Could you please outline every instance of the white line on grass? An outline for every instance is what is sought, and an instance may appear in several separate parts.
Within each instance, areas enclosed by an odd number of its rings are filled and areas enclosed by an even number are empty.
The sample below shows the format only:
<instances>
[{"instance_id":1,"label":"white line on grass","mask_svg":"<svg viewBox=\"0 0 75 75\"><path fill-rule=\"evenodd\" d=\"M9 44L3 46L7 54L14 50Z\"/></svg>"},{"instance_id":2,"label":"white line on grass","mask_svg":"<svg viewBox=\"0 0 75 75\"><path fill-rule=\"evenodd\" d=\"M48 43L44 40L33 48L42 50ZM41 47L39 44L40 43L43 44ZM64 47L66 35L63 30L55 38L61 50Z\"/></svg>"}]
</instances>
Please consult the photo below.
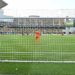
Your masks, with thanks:
<instances>
[{"instance_id":1,"label":"white line on grass","mask_svg":"<svg viewBox=\"0 0 75 75\"><path fill-rule=\"evenodd\" d=\"M22 42L16 43L15 44L27 46L29 45L30 46L43 46L56 45L75 45L75 42L67 42L69 43L66 42L54 41L55 42L51 41L47 41L52 43L48 44L40 44L36 43L32 44L28 43L26 44ZM11 45L10 43L9 45Z\"/></svg>"},{"instance_id":2,"label":"white line on grass","mask_svg":"<svg viewBox=\"0 0 75 75\"><path fill-rule=\"evenodd\" d=\"M38 54L75 54L75 52L37 52L33 51L35 52L0 52L0 54L35 54L33 53Z\"/></svg>"},{"instance_id":3,"label":"white line on grass","mask_svg":"<svg viewBox=\"0 0 75 75\"><path fill-rule=\"evenodd\" d=\"M56 64L62 63L66 63L66 64L70 63L74 63L75 65L75 61L38 61L28 60L30 61L26 60L0 60L0 62L9 62L13 63L11 62L16 63L58 63Z\"/></svg>"}]
</instances>

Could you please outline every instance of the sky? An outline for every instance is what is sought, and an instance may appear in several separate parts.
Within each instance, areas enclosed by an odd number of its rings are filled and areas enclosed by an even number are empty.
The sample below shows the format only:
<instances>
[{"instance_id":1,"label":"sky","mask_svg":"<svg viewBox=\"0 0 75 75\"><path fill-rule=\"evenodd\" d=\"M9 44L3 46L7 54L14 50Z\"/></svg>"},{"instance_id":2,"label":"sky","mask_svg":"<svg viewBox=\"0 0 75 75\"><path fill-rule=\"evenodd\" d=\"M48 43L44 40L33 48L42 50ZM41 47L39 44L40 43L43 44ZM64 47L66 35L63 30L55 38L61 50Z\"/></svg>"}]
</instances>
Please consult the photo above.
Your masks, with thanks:
<instances>
[{"instance_id":1,"label":"sky","mask_svg":"<svg viewBox=\"0 0 75 75\"><path fill-rule=\"evenodd\" d=\"M56 10L58 9L75 9L75 0L4 0L4 1L9 4L7 6L3 8L5 16L6 15L13 16L18 17L16 16L21 17L25 17L31 15L47 16L49 16L56 13L56 11L59 12L56 14L62 14L60 13L62 12Z\"/></svg>"}]
</instances>

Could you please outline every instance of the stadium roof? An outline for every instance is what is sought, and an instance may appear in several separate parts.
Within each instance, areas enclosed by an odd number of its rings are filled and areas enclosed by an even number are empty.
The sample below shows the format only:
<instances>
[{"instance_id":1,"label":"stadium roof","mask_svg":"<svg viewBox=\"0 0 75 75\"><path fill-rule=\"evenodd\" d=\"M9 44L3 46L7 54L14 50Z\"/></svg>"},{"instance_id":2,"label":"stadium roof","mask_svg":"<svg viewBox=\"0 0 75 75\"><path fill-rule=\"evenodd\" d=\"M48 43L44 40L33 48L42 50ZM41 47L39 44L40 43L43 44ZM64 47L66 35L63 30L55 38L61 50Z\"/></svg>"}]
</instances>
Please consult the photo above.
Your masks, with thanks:
<instances>
[{"instance_id":1,"label":"stadium roof","mask_svg":"<svg viewBox=\"0 0 75 75\"><path fill-rule=\"evenodd\" d=\"M8 4L6 3L2 0L0 0L0 9L6 6Z\"/></svg>"}]
</instances>

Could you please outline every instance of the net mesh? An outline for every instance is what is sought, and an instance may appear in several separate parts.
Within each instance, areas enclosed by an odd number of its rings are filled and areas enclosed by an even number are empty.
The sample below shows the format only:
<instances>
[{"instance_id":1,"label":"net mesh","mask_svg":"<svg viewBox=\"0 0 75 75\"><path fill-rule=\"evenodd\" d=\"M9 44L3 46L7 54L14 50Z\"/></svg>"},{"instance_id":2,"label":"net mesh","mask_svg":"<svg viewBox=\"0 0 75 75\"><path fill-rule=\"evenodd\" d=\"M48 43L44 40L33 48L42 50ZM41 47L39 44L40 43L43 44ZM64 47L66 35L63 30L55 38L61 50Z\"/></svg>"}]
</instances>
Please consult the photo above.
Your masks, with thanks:
<instances>
[{"instance_id":1,"label":"net mesh","mask_svg":"<svg viewBox=\"0 0 75 75\"><path fill-rule=\"evenodd\" d=\"M29 27L27 27L28 23L27 22L28 21L27 17L23 23L23 19L17 20L19 19L15 19L15 22L14 19L1 19L0 23L2 26L0 28L0 61L5 62L75 62L75 58L74 60L75 54L75 39L73 34L69 35L63 35L59 33L62 33L62 29L47 27L44 25L44 27L39 27L39 26L38 22L36 23L35 24L38 24L38 26L35 27L35 26L31 24L34 24L33 21L34 20L34 22L36 21L34 19L29 19L31 22L29 23ZM38 41L36 41L36 37L34 36L37 34L35 34L37 30L41 33L40 40ZM47 21L46 18L45 21Z\"/></svg>"}]
</instances>

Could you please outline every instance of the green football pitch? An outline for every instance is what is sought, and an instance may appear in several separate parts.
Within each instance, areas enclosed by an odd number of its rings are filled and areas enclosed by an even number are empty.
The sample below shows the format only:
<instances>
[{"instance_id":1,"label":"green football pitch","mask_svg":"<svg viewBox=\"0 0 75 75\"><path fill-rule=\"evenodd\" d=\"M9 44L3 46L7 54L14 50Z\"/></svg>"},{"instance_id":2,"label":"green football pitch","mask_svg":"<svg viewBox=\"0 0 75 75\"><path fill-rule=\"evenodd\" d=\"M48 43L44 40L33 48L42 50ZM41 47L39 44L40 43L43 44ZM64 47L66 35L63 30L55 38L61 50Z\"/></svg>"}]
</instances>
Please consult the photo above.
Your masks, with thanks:
<instances>
[{"instance_id":1,"label":"green football pitch","mask_svg":"<svg viewBox=\"0 0 75 75\"><path fill-rule=\"evenodd\" d=\"M20 35L0 35L0 74L3 75L75 75L75 70L74 72L75 68L75 35L64 35L66 36L58 35L53 35L49 34L51 35L44 34L46 35L41 35L40 41L38 43L35 39L35 36L33 35L27 35L29 36L25 35L24 36Z\"/></svg>"}]
</instances>

